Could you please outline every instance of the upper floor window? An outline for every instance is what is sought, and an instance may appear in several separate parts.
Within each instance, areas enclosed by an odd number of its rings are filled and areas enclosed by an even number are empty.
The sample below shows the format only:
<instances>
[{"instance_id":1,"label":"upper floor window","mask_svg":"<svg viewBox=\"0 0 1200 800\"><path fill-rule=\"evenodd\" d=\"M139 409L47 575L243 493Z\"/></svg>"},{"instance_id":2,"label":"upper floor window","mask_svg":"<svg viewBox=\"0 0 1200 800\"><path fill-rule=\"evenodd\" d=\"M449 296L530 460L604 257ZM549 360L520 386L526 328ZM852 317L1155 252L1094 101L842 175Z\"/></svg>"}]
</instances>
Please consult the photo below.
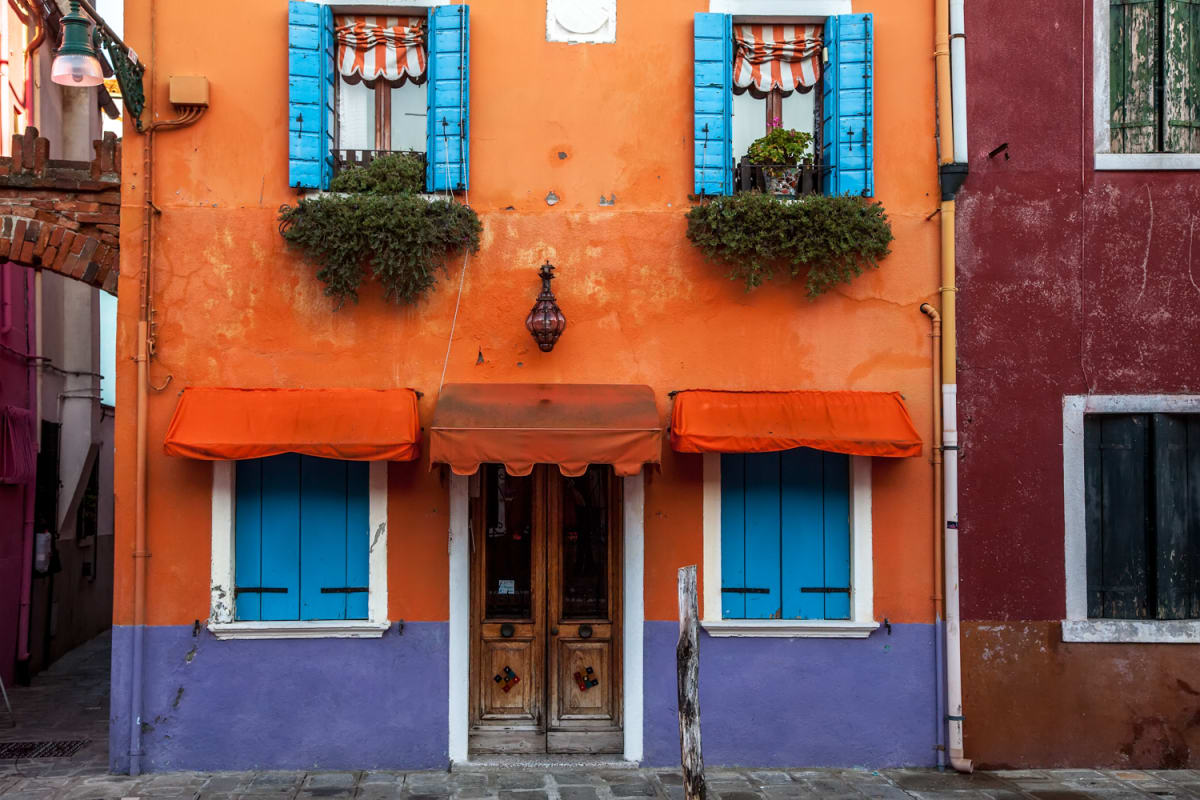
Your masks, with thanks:
<instances>
[{"instance_id":1,"label":"upper floor window","mask_svg":"<svg viewBox=\"0 0 1200 800\"><path fill-rule=\"evenodd\" d=\"M361 152L396 151L424 152L426 146L427 88L427 20L423 17L354 16L335 16L336 64L338 73L336 149L344 162L356 163Z\"/></svg>"},{"instance_id":2,"label":"upper floor window","mask_svg":"<svg viewBox=\"0 0 1200 800\"><path fill-rule=\"evenodd\" d=\"M801 132L813 137L807 157L812 162L796 183L799 194L809 189L830 194L873 195L873 22L870 14L828 16L823 24L793 24L782 18L769 24L739 20L728 13L698 13L694 20L694 193L716 195L765 186L758 158L747 158L752 142L777 127Z\"/></svg>"},{"instance_id":3,"label":"upper floor window","mask_svg":"<svg viewBox=\"0 0 1200 800\"><path fill-rule=\"evenodd\" d=\"M1191 0L1094 0L1094 125L1097 169L1200 168L1200 6Z\"/></svg>"},{"instance_id":4,"label":"upper floor window","mask_svg":"<svg viewBox=\"0 0 1200 800\"><path fill-rule=\"evenodd\" d=\"M289 184L300 189L328 189L335 170L341 165L362 163L381 151L414 151L425 153L427 192L467 190L469 173L469 5L441 5L430 8L427 15L400 16L336 14L333 6L309 0L289 0L289 111L288 116Z\"/></svg>"},{"instance_id":5,"label":"upper floor window","mask_svg":"<svg viewBox=\"0 0 1200 800\"><path fill-rule=\"evenodd\" d=\"M1084 459L1087 572L1087 614L1089 618L1169 620L1200 619L1200 414L1137 413L1087 414L1084 418Z\"/></svg>"}]
</instances>

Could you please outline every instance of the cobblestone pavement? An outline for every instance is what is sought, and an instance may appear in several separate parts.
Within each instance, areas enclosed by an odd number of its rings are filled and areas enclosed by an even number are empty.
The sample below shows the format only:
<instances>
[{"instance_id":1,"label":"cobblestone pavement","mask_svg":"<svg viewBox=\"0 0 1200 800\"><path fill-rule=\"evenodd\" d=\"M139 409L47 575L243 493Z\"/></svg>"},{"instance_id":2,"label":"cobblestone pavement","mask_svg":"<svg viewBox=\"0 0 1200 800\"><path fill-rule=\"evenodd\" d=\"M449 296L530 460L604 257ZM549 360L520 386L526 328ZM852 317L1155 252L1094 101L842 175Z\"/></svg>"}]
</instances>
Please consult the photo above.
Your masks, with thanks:
<instances>
[{"instance_id":1,"label":"cobblestone pavement","mask_svg":"<svg viewBox=\"0 0 1200 800\"><path fill-rule=\"evenodd\" d=\"M284 772L168 773L137 777L107 775L107 743L109 639L106 634L72 652L34 679L32 686L11 688L16 724L12 728L0 707L0 742L86 739L89 743L70 758L0 759L0 797L4 800L122 800L126 798L212 800L291 800L295 798L341 798L419 800L683 800L679 770L626 769L566 764L520 771L494 766L435 772ZM1029 770L979 773L967 776L923 770L765 769L708 769L709 800L757 800L955 798L1064 800L1081 798L1200 798L1200 771Z\"/></svg>"},{"instance_id":2,"label":"cobblestone pavement","mask_svg":"<svg viewBox=\"0 0 1200 800\"><path fill-rule=\"evenodd\" d=\"M290 800L294 798L337 798L427 800L682 800L680 772L668 770L599 769L558 771L489 769L442 772L274 772L168 773L135 778L97 774L25 776L10 764L0 767L0 796L8 800L89 800L135 798L210 800ZM804 800L808 798L848 799L965 798L1065 800L1072 798L1200 798L1200 771L1141 772L1077 770L996 772L962 776L928 770L886 770L882 771L823 769L786 770L712 769L707 772L712 800Z\"/></svg>"}]
</instances>

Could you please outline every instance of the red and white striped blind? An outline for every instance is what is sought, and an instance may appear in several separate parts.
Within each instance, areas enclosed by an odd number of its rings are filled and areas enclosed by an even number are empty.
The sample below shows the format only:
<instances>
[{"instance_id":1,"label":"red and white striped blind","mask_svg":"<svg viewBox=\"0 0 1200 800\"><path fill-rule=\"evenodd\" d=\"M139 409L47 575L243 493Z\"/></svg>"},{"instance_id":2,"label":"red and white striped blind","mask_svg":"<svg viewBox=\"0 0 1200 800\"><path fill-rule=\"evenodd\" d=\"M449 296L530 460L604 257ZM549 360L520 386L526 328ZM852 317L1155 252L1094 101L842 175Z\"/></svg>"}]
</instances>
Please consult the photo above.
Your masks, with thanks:
<instances>
[{"instance_id":1,"label":"red and white striped blind","mask_svg":"<svg viewBox=\"0 0 1200 800\"><path fill-rule=\"evenodd\" d=\"M421 17L407 17L360 15L356 16L339 16L335 19L336 59L340 75L352 81L363 80L372 82L381 78L397 86L407 80L422 82L426 68L426 20Z\"/></svg>"},{"instance_id":2,"label":"red and white striped blind","mask_svg":"<svg viewBox=\"0 0 1200 800\"><path fill-rule=\"evenodd\" d=\"M773 89L780 89L787 95L796 90L808 91L820 80L823 25L779 25L735 24L734 28L735 58L733 69L734 86L742 90L753 89L765 93Z\"/></svg>"}]
</instances>

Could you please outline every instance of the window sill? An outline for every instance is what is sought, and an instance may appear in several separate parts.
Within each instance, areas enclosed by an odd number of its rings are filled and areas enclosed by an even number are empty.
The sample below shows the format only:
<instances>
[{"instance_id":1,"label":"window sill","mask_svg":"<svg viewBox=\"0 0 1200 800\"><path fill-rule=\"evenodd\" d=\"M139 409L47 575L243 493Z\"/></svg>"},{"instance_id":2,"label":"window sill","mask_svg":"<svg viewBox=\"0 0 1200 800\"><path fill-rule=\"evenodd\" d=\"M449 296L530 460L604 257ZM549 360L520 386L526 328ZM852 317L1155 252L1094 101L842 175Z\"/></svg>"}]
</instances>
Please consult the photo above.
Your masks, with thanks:
<instances>
[{"instance_id":1,"label":"window sill","mask_svg":"<svg viewBox=\"0 0 1200 800\"><path fill-rule=\"evenodd\" d=\"M390 623L365 620L329 621L277 622L248 622L208 623L208 629L218 640L235 639L304 639L327 638L381 638L390 627Z\"/></svg>"},{"instance_id":2,"label":"window sill","mask_svg":"<svg viewBox=\"0 0 1200 800\"><path fill-rule=\"evenodd\" d=\"M866 638L880 626L878 622L859 622L844 620L705 620L700 623L710 636L717 637L806 638Z\"/></svg>"},{"instance_id":3,"label":"window sill","mask_svg":"<svg viewBox=\"0 0 1200 800\"><path fill-rule=\"evenodd\" d=\"M1062 640L1066 642L1087 643L1141 643L1200 644L1200 620L1142 620L1091 619L1087 620L1062 620Z\"/></svg>"},{"instance_id":4,"label":"window sill","mask_svg":"<svg viewBox=\"0 0 1200 800\"><path fill-rule=\"evenodd\" d=\"M1200 170L1200 154L1156 153L1145 154L1095 153L1094 169L1098 171L1181 170Z\"/></svg>"}]
</instances>

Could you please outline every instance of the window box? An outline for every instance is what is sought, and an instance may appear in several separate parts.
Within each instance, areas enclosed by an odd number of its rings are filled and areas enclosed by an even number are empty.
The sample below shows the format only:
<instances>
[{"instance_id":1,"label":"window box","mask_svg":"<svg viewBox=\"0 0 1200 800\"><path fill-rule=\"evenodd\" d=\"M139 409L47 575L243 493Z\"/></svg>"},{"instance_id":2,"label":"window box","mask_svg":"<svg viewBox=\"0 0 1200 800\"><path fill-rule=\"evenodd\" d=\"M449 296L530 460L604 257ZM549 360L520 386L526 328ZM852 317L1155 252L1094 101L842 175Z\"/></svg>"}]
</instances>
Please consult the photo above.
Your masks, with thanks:
<instances>
[{"instance_id":1,"label":"window box","mask_svg":"<svg viewBox=\"0 0 1200 800\"><path fill-rule=\"evenodd\" d=\"M750 163L748 156L742 156L735 173L735 193L754 191L772 194L778 197L794 197L822 194L821 187L823 169L818 165L767 165ZM773 191L772 172L793 170L790 184L792 191Z\"/></svg>"}]
</instances>

